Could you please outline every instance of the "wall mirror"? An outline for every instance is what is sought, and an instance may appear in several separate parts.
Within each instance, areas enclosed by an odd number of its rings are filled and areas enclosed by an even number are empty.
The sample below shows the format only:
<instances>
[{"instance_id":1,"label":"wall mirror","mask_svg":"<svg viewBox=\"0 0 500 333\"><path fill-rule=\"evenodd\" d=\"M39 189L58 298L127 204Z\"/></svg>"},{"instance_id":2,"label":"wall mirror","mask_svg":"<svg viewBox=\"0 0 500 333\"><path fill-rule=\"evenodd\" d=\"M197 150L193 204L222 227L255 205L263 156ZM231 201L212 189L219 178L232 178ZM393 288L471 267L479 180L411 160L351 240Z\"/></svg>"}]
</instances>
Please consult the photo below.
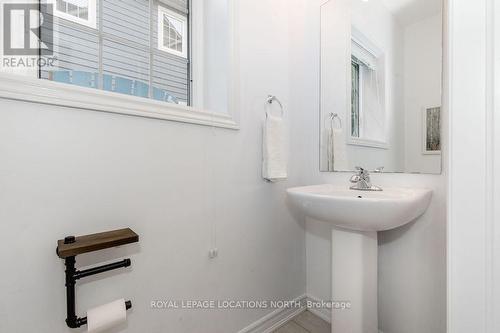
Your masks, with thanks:
<instances>
[{"instance_id":1,"label":"wall mirror","mask_svg":"<svg viewBox=\"0 0 500 333\"><path fill-rule=\"evenodd\" d=\"M320 165L321 171L353 171L357 165L370 170L388 172L424 173L441 174L442 39L442 0L330 0L321 5L321 64Z\"/></svg>"}]
</instances>

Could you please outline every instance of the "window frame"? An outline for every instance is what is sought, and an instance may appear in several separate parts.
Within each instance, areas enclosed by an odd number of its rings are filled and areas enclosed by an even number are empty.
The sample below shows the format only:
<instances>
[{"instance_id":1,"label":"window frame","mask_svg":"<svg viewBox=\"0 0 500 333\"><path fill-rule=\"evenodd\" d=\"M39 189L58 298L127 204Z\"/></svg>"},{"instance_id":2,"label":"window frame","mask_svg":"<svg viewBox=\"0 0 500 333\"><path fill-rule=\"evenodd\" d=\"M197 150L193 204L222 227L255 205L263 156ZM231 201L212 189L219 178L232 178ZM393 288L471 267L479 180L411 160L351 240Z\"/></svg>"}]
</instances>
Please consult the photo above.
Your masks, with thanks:
<instances>
[{"instance_id":1,"label":"window frame","mask_svg":"<svg viewBox=\"0 0 500 333\"><path fill-rule=\"evenodd\" d=\"M178 56L188 59L188 38L189 20L186 16L176 12L170 9L163 5L159 1L158 6L157 16L158 26L158 41L157 46L159 50ZM182 41L182 51L178 51L168 47L164 45L164 21L163 16L172 17L173 19L180 20L182 24L183 28Z\"/></svg>"},{"instance_id":2,"label":"window frame","mask_svg":"<svg viewBox=\"0 0 500 333\"><path fill-rule=\"evenodd\" d=\"M88 20L86 20L76 17L65 12L59 11L57 8L57 0L52 0L51 3L53 4L54 12L54 16L79 24L89 27L93 29L97 29L97 0L89 0L88 15Z\"/></svg>"},{"instance_id":3,"label":"window frame","mask_svg":"<svg viewBox=\"0 0 500 333\"><path fill-rule=\"evenodd\" d=\"M387 140L383 141L371 139L363 138L364 131L363 124L363 99L364 91L363 93L364 79L364 68L370 68L375 65L363 59L358 59L353 55L352 48L352 44L354 43L360 47L363 51L372 56L377 60L382 58L382 51L380 50L353 27L352 26L351 49L349 60L350 65L355 57L359 66L359 115L358 122L359 120L359 126L358 131L359 137L352 136L352 126L351 122L352 112L352 73L349 76L349 87L348 110L349 120L347 123L348 128L346 132L346 141L348 145L385 149L390 149L390 146ZM349 71L352 71L352 67L349 65Z\"/></svg>"},{"instance_id":4,"label":"window frame","mask_svg":"<svg viewBox=\"0 0 500 333\"><path fill-rule=\"evenodd\" d=\"M357 132L358 136L354 136L353 133L352 116L353 118L353 99L352 97L354 92L354 88L352 83L353 77L351 72L351 100L350 121L350 127L349 134L351 138L360 139L362 138L362 115L363 117L362 111L363 107L362 99L363 75L362 66L359 62L354 60L354 56L351 56L351 70L352 72L352 66L355 65L357 66L357 79L358 83L357 100L357 110L358 116L357 120L358 124Z\"/></svg>"},{"instance_id":5,"label":"window frame","mask_svg":"<svg viewBox=\"0 0 500 333\"><path fill-rule=\"evenodd\" d=\"M239 9L238 0L227 0L228 10L228 47L229 51L227 69L227 107L223 113L205 109L199 104L194 101L193 106L186 106L112 92L66 84L27 76L0 71L0 98L63 107L70 109L94 111L164 120L235 130L239 130L239 94L240 90L239 65L239 38L236 31ZM203 71L201 65L203 59L195 49L197 60L195 59L194 77L200 77L193 82L195 89L202 88ZM203 30L201 24L192 30L194 40L202 40ZM189 0L203 7L203 0ZM201 89L196 95L202 95ZM198 11L198 15L203 15Z\"/></svg>"}]
</instances>

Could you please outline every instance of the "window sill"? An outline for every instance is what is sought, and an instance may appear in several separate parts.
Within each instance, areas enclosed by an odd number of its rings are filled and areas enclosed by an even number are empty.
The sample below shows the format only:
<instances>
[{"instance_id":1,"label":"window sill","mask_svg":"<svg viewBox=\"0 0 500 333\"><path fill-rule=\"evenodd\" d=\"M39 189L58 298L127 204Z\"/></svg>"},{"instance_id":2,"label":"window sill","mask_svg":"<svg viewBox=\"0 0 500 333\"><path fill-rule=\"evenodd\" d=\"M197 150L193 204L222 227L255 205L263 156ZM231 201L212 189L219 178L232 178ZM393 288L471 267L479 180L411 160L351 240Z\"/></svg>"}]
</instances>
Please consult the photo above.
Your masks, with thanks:
<instances>
[{"instance_id":1,"label":"window sill","mask_svg":"<svg viewBox=\"0 0 500 333\"><path fill-rule=\"evenodd\" d=\"M182 106L138 97L71 85L18 75L4 73L0 73L0 98L16 100L81 109L128 115L173 121L231 129L239 129L238 125L231 115L205 111L191 107Z\"/></svg>"},{"instance_id":2,"label":"window sill","mask_svg":"<svg viewBox=\"0 0 500 333\"><path fill-rule=\"evenodd\" d=\"M382 149L389 149L389 144L385 142L381 141L372 140L366 139L361 139L352 137L348 137L347 142L347 144L351 145L367 147Z\"/></svg>"}]
</instances>

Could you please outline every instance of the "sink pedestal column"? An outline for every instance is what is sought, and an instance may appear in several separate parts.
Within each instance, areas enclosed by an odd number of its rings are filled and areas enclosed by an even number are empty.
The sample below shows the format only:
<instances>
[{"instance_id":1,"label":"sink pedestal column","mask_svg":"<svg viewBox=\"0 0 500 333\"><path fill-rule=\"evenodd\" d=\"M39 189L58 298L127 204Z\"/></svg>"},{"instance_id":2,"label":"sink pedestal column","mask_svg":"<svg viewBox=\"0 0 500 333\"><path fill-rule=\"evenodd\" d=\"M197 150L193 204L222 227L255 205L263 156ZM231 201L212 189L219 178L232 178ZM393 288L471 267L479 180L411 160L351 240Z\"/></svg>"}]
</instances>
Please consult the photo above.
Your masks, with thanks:
<instances>
[{"instance_id":1,"label":"sink pedestal column","mask_svg":"<svg viewBox=\"0 0 500 333\"><path fill-rule=\"evenodd\" d=\"M377 268L378 246L376 232L363 232L351 231L333 227L332 232L332 301L337 302L350 302L351 309L332 309L332 333L378 333L377 288Z\"/></svg>"},{"instance_id":2,"label":"sink pedestal column","mask_svg":"<svg viewBox=\"0 0 500 333\"><path fill-rule=\"evenodd\" d=\"M333 301L350 301L352 305L350 309L344 310L332 308L332 328L334 333L378 333L377 304L377 266L378 248L376 231L393 229L409 223L422 215L428 207L432 196L432 189L386 188L382 191L354 191L345 186L336 186L329 184L291 188L286 191L291 203L309 218L331 223L332 228L331 249L332 278L331 285L331 297ZM311 276L312 280L324 281L324 276ZM322 296L326 295L323 283L318 290ZM315 259L311 263L311 269L315 270ZM365 230L361 232L350 231L350 229ZM319 247L328 251L328 246ZM310 249L314 252L314 246Z\"/></svg>"}]
</instances>

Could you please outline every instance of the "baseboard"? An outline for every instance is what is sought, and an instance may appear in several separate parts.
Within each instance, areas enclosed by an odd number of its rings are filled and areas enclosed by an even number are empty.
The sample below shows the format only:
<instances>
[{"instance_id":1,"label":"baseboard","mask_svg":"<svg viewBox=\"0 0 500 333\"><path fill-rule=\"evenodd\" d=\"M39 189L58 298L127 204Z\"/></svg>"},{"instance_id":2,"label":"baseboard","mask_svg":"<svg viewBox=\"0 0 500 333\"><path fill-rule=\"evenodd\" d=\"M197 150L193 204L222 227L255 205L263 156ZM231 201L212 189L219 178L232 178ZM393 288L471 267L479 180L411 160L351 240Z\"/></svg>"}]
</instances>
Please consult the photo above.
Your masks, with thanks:
<instances>
[{"instance_id":1,"label":"baseboard","mask_svg":"<svg viewBox=\"0 0 500 333\"><path fill-rule=\"evenodd\" d=\"M307 310L329 323L331 323L331 310L326 308L316 309L318 308L307 308ZM309 301L316 303L321 301L320 299L316 297L309 294L306 296L306 300Z\"/></svg>"},{"instance_id":2,"label":"baseboard","mask_svg":"<svg viewBox=\"0 0 500 333\"><path fill-rule=\"evenodd\" d=\"M258 320L245 328L239 331L238 333L271 333L297 315L306 310L306 295L303 295L293 300L293 301L302 303L300 308L283 308L277 309L263 317Z\"/></svg>"}]
</instances>

